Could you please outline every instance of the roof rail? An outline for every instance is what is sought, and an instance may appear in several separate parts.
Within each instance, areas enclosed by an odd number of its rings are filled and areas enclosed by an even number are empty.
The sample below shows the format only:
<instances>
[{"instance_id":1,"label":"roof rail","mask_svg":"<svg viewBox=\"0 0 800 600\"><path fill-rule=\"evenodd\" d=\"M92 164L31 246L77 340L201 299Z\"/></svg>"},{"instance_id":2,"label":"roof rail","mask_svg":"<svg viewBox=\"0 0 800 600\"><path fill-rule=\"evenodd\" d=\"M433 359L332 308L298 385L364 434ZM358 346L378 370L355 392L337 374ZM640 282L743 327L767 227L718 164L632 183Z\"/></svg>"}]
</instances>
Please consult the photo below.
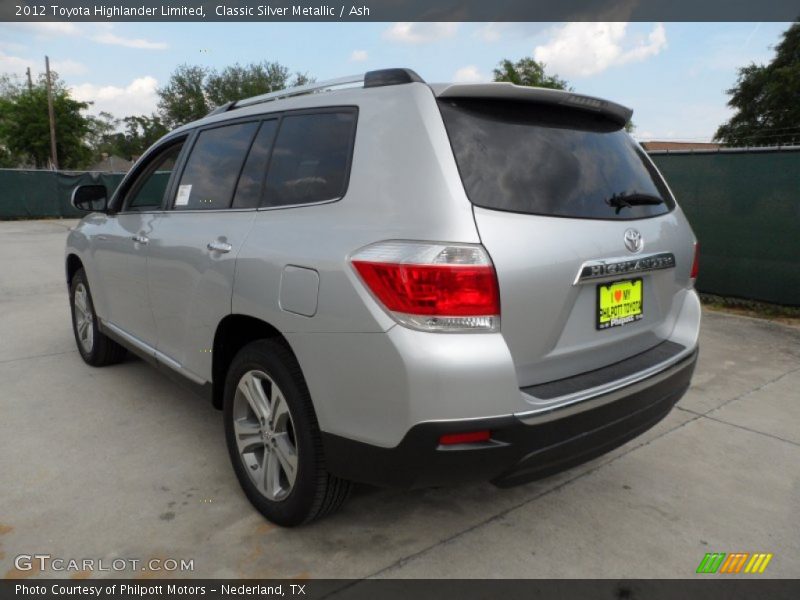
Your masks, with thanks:
<instances>
[{"instance_id":1,"label":"roof rail","mask_svg":"<svg viewBox=\"0 0 800 600\"><path fill-rule=\"evenodd\" d=\"M364 74L342 77L284 89L252 97L226 103L211 111L207 116L210 116L253 105L287 98L302 95L325 91L340 87L361 84L365 87L375 87L416 82L425 83L423 79L411 69L394 68L366 72Z\"/></svg>"}]
</instances>

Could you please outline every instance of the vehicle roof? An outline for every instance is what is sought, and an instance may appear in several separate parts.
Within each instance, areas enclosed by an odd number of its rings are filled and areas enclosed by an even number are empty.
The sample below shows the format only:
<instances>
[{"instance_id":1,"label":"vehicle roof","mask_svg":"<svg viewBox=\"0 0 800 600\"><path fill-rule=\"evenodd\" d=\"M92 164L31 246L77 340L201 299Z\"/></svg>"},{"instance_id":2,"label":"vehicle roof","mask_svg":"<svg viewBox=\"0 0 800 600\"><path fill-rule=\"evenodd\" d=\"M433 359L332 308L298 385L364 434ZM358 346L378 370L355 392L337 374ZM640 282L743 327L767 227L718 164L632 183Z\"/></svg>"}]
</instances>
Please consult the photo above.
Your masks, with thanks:
<instances>
[{"instance_id":1,"label":"vehicle roof","mask_svg":"<svg viewBox=\"0 0 800 600\"><path fill-rule=\"evenodd\" d=\"M408 69L385 69L364 74L320 82L241 100L223 105L205 117L176 129L172 134L188 131L197 127L239 118L292 110L340 105L351 105L360 106L373 100L380 101L386 94L399 93L410 86L427 86L437 98L473 98L506 100L560 105L602 114L623 125L629 121L633 113L631 109L614 102L568 91L517 85L505 82L481 83L443 83L427 84L415 73Z\"/></svg>"}]
</instances>

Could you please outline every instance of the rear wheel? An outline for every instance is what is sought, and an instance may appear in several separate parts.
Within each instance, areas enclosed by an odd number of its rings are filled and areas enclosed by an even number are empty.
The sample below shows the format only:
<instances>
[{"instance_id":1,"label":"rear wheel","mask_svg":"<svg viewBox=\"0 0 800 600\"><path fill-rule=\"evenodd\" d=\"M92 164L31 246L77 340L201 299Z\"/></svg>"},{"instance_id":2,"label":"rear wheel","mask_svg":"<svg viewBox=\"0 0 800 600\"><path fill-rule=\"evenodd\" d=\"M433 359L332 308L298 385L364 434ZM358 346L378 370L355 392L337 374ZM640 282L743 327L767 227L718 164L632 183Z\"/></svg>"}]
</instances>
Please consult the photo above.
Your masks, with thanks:
<instances>
[{"instance_id":1,"label":"rear wheel","mask_svg":"<svg viewBox=\"0 0 800 600\"><path fill-rule=\"evenodd\" d=\"M333 476L326 471L319 428L305 381L295 358L286 346L274 340L260 340L247 345L233 359L227 375L224 398L224 415L226 439L231 460L239 482L251 503L270 521L283 526L293 526L309 522L338 509L349 495L350 483Z\"/></svg>"},{"instance_id":2,"label":"rear wheel","mask_svg":"<svg viewBox=\"0 0 800 600\"><path fill-rule=\"evenodd\" d=\"M124 348L102 333L97 326L97 320L86 275L84 269L79 269L72 278L70 289L70 302L74 335L79 352L84 361L93 366L102 366L117 363L124 359L126 352Z\"/></svg>"}]
</instances>

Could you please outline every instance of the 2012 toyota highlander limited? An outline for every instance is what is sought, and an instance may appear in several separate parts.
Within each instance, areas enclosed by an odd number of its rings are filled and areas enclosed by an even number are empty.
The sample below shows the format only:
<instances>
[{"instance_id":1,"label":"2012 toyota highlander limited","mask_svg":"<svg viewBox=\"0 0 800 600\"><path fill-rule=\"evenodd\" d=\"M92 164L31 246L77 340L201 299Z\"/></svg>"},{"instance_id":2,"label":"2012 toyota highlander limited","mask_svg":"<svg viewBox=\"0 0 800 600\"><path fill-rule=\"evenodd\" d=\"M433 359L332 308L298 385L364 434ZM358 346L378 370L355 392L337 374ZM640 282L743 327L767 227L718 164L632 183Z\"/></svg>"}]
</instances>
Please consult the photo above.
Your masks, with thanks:
<instances>
[{"instance_id":1,"label":"2012 toyota highlander limited","mask_svg":"<svg viewBox=\"0 0 800 600\"><path fill-rule=\"evenodd\" d=\"M66 267L75 337L82 358L94 367L119 362L129 349L186 382L223 410L226 439L233 467L247 497L269 520L288 526L310 521L342 505L353 481L413 488L480 479L505 487L539 478L593 458L633 438L662 419L688 388L695 364L701 311L696 291L697 245L687 220L651 160L623 129L632 111L613 102L562 91L515 86L508 83L429 85L408 69L388 69L232 102L166 136L144 154L112 195L99 185L75 188L72 204L90 213L68 235Z\"/></svg>"}]
</instances>

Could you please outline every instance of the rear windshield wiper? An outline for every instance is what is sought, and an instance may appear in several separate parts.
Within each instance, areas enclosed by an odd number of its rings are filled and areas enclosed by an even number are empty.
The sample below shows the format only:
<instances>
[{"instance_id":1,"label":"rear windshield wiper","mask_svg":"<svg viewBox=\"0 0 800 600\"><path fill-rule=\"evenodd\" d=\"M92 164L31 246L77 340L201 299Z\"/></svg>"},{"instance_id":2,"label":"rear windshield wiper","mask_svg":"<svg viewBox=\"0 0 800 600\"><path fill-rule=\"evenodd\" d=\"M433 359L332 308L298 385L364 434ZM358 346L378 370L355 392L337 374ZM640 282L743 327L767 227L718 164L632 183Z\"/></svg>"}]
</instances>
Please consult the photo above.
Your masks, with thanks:
<instances>
[{"instance_id":1,"label":"rear windshield wiper","mask_svg":"<svg viewBox=\"0 0 800 600\"><path fill-rule=\"evenodd\" d=\"M604 202L615 209L615 214L619 214L622 208L628 208L639 205L656 205L661 204L665 201L660 197L649 194L641 193L627 193L624 192L613 195Z\"/></svg>"}]
</instances>

